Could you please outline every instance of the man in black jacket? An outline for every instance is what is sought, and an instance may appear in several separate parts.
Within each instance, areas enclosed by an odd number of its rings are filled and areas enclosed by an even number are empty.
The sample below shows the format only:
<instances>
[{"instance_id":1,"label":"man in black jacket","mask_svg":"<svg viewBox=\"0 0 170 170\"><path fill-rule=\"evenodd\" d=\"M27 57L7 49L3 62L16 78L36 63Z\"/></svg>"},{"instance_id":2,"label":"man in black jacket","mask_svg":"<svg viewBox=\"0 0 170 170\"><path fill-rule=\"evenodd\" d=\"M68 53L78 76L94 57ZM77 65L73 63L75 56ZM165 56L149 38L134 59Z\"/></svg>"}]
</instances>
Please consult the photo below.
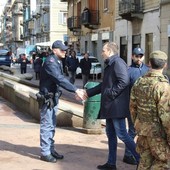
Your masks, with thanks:
<instances>
[{"instance_id":1,"label":"man in black jacket","mask_svg":"<svg viewBox=\"0 0 170 170\"><path fill-rule=\"evenodd\" d=\"M78 65L79 67L79 62L77 58L76 57L76 52L75 51L71 51L71 55L70 56L66 58L66 65L68 70L68 74L70 79L69 79L72 84L76 83L75 82L76 76L76 72Z\"/></svg>"},{"instance_id":2,"label":"man in black jacket","mask_svg":"<svg viewBox=\"0 0 170 170\"><path fill-rule=\"evenodd\" d=\"M84 58L80 60L80 66L82 73L83 86L84 88L84 85L88 82L90 74L90 72L92 65L90 59L89 61L89 57L88 53L85 53L84 56Z\"/></svg>"},{"instance_id":3,"label":"man in black jacket","mask_svg":"<svg viewBox=\"0 0 170 170\"><path fill-rule=\"evenodd\" d=\"M96 86L86 91L88 96L90 97L95 95L101 93L101 104L99 114L99 118L106 119L106 132L108 139L108 144L109 150L108 159L106 163L102 165L97 166L97 168L105 170L107 169L112 170L116 170L116 164L117 142L117 137L124 142L135 158L138 163L139 161L139 154L135 151L136 145L134 141L128 134L126 128L125 119L127 116L127 112L129 109L129 85L128 68L126 64L123 59L118 56L118 47L116 43L112 42L108 42L104 44L102 51L102 56L105 62L106 66L104 70L103 82Z\"/></svg>"}]
</instances>

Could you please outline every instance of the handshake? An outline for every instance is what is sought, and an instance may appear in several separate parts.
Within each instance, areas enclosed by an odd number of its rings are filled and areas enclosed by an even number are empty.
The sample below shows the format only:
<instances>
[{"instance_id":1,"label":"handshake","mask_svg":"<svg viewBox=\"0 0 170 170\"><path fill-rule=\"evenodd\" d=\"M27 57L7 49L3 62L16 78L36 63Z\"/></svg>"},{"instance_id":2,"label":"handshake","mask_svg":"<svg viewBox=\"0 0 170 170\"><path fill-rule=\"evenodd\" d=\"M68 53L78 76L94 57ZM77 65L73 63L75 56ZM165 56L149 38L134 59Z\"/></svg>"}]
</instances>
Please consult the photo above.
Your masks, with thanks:
<instances>
[{"instance_id":1,"label":"handshake","mask_svg":"<svg viewBox=\"0 0 170 170\"><path fill-rule=\"evenodd\" d=\"M78 89L75 91L76 95L75 96L76 100L80 100L85 101L88 97L87 93L85 89Z\"/></svg>"}]
</instances>

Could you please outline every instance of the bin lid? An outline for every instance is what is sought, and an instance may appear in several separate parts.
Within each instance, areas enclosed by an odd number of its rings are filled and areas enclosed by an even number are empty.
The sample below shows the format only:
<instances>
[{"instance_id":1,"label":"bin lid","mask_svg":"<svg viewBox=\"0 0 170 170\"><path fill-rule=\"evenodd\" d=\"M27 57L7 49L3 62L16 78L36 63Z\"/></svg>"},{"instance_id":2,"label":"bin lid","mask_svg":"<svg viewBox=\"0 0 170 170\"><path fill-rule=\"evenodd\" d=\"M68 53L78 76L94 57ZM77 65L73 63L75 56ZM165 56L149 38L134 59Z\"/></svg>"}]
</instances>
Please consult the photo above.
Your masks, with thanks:
<instances>
[{"instance_id":1,"label":"bin lid","mask_svg":"<svg viewBox=\"0 0 170 170\"><path fill-rule=\"evenodd\" d=\"M99 101L100 103L101 98L101 94L97 94L97 95L90 97L86 100L87 102L90 101ZM87 82L84 87L86 88L84 89L89 89L94 87L98 85L100 83L98 82Z\"/></svg>"}]
</instances>

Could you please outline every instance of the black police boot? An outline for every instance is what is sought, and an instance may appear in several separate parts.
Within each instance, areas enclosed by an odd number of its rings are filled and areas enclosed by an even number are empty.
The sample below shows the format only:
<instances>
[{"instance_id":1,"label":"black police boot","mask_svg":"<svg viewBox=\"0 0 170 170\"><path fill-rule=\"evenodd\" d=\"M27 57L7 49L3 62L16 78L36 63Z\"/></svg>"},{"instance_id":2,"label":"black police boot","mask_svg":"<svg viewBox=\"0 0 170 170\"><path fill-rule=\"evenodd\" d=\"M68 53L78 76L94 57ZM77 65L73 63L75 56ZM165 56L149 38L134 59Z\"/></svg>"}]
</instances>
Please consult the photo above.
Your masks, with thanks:
<instances>
[{"instance_id":1,"label":"black police boot","mask_svg":"<svg viewBox=\"0 0 170 170\"><path fill-rule=\"evenodd\" d=\"M40 159L47 162L49 162L56 163L57 161L57 159L50 154L51 155L41 156Z\"/></svg>"},{"instance_id":2,"label":"black police boot","mask_svg":"<svg viewBox=\"0 0 170 170\"><path fill-rule=\"evenodd\" d=\"M64 157L64 156L59 154L55 151L54 151L51 153L54 158L59 159L63 159Z\"/></svg>"},{"instance_id":3,"label":"black police boot","mask_svg":"<svg viewBox=\"0 0 170 170\"><path fill-rule=\"evenodd\" d=\"M111 165L107 163L106 163L102 165L98 165L97 168L103 170L117 170L116 165Z\"/></svg>"}]
</instances>

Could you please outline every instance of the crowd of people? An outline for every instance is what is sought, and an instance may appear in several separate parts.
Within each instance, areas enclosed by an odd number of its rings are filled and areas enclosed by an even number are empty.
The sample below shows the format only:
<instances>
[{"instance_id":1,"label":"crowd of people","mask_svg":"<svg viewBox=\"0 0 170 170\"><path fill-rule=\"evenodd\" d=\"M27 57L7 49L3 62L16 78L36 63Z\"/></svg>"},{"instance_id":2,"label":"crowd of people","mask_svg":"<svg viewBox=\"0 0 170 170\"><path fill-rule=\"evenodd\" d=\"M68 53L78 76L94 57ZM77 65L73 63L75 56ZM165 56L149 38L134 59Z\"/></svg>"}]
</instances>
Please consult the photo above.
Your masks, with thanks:
<instances>
[{"instance_id":1,"label":"crowd of people","mask_svg":"<svg viewBox=\"0 0 170 170\"><path fill-rule=\"evenodd\" d=\"M90 71L92 64L90 60L89 59L89 55L87 52L81 55L85 56L79 61L78 57L77 59L76 51L67 49L66 52L65 57L61 59L62 65L62 70L65 75L69 77L69 81L73 84L75 83L76 77L77 76L76 73L77 68L80 67L82 74L82 81L83 87L89 81ZM21 74L23 74L27 73L27 64L31 63L35 73L35 78L36 80L40 80L40 74L44 61L45 63L46 58L52 54L54 54L52 50L51 49L46 52L34 52L32 55L32 59L30 62L27 58L25 54L20 54L18 61L17 61L20 65Z\"/></svg>"},{"instance_id":2,"label":"crowd of people","mask_svg":"<svg viewBox=\"0 0 170 170\"><path fill-rule=\"evenodd\" d=\"M83 88L89 79L90 70L92 66L88 57L88 53L84 53L84 58L79 61L76 57L76 53L74 50L68 51L68 47L60 41L58 40L52 44L52 51L49 55L43 54L40 56L35 54L34 59L34 68L37 80L40 80L39 89L37 100L41 100L40 111L40 141L41 155L40 159L47 162L55 162L59 159L64 159L63 155L58 153L54 146L54 139L56 124L56 113L58 109L59 98L62 94L62 88L70 92L75 94L76 99L84 101L97 94L101 93L101 101L98 119L106 119L106 133L108 140L108 157L105 163L97 166L97 169L110 170L116 170L117 151L118 137L125 145L125 152L122 161L128 164L136 165L138 170L166 170L170 169L170 128L169 124L170 120L170 86L169 81L162 71L167 67L168 58L167 54L162 51L153 51L149 57L149 65L144 65L144 50L139 47L133 49L132 54L132 63L129 67L122 58L118 55L119 51L118 45L114 42L106 42L103 46L101 55L105 65L102 80L99 84L94 87L89 89L79 88L75 86L76 71L77 67L80 67L82 71ZM27 63L23 55L22 59L21 66ZM65 76L66 71L68 73L69 79ZM23 68L22 73L26 72ZM126 124L126 119L128 120Z\"/></svg>"}]
</instances>

